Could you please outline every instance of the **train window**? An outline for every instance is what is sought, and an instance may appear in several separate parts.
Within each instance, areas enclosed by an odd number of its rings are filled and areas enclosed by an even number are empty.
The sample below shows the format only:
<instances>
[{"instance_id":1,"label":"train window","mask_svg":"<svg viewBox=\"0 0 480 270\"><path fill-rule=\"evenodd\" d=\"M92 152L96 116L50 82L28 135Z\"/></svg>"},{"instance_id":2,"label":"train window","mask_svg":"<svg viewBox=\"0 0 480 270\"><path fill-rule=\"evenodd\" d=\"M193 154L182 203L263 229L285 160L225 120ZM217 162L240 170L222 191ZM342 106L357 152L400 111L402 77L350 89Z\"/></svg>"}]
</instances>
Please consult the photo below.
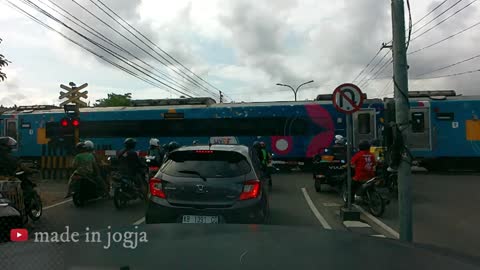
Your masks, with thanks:
<instances>
[{"instance_id":1,"label":"train window","mask_svg":"<svg viewBox=\"0 0 480 270\"><path fill-rule=\"evenodd\" d=\"M362 114L358 114L358 133L361 134L370 134L371 132L371 125L370 121L371 117L370 113L360 113Z\"/></svg>"},{"instance_id":2,"label":"train window","mask_svg":"<svg viewBox=\"0 0 480 270\"><path fill-rule=\"evenodd\" d=\"M413 112L412 115L412 132L415 133L423 133L425 128L425 124L424 113L422 112Z\"/></svg>"}]
</instances>

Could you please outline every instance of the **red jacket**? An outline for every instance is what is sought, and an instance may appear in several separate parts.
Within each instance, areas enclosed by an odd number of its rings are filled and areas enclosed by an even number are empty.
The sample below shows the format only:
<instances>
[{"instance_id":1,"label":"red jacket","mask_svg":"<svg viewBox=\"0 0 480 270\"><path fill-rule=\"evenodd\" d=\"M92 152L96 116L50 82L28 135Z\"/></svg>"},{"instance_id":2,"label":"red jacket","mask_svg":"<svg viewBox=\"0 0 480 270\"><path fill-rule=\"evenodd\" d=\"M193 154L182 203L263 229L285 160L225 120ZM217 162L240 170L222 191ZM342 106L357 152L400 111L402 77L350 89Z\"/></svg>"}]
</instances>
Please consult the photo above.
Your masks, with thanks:
<instances>
[{"instance_id":1,"label":"red jacket","mask_svg":"<svg viewBox=\"0 0 480 270\"><path fill-rule=\"evenodd\" d=\"M375 176L375 168L376 164L375 155L366 150L355 153L351 160L351 165L355 167L355 174L352 179L355 181L365 181L369 180Z\"/></svg>"}]
</instances>

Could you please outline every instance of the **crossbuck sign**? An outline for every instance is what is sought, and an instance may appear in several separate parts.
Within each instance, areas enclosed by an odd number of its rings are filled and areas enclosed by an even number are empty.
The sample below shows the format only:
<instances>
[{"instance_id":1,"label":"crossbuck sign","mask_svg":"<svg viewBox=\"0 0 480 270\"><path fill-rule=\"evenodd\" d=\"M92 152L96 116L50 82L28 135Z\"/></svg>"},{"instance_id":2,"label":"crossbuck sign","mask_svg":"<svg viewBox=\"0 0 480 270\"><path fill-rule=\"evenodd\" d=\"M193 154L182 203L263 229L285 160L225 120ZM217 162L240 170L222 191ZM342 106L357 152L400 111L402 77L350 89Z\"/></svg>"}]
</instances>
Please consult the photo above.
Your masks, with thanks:
<instances>
[{"instance_id":1,"label":"crossbuck sign","mask_svg":"<svg viewBox=\"0 0 480 270\"><path fill-rule=\"evenodd\" d=\"M61 91L60 94L59 99L67 99L60 104L62 106L70 103L74 103L78 105L87 106L87 103L81 100L81 98L87 99L88 98L87 93L88 95L88 91L85 91L81 92L79 91L87 87L88 85L87 83L81 84L83 85L76 87L74 84L70 83L71 87L66 86L62 84L59 86L63 89L67 91L68 92L65 92Z\"/></svg>"}]
</instances>

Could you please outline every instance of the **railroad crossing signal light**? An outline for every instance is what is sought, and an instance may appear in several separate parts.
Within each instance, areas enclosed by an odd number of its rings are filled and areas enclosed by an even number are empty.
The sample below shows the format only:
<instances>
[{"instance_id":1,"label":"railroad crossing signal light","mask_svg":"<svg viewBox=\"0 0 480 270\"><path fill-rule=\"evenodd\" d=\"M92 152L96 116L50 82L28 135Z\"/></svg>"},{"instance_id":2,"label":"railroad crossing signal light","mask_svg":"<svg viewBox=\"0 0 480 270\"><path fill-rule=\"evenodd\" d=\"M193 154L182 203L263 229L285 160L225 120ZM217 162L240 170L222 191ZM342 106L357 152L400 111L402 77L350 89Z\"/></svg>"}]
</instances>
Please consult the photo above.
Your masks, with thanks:
<instances>
[{"instance_id":1,"label":"railroad crossing signal light","mask_svg":"<svg viewBox=\"0 0 480 270\"><path fill-rule=\"evenodd\" d=\"M64 118L60 121L60 123L61 127L65 127L64 128L68 127L69 123L68 119Z\"/></svg>"},{"instance_id":2,"label":"railroad crossing signal light","mask_svg":"<svg viewBox=\"0 0 480 270\"><path fill-rule=\"evenodd\" d=\"M74 127L78 127L80 125L80 121L77 119L73 119L72 122L71 122Z\"/></svg>"}]
</instances>

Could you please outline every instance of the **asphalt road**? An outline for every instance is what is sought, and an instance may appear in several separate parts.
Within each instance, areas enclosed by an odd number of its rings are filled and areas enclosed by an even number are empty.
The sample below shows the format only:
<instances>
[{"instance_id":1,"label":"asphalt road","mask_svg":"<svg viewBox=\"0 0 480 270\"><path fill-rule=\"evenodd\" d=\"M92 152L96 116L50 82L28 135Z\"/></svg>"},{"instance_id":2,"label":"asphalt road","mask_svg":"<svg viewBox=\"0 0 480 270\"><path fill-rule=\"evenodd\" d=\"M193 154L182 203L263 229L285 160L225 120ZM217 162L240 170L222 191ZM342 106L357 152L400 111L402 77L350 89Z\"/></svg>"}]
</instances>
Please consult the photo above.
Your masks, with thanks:
<instances>
[{"instance_id":1,"label":"asphalt road","mask_svg":"<svg viewBox=\"0 0 480 270\"><path fill-rule=\"evenodd\" d=\"M480 189L480 177L471 175L441 175L415 174L414 179L414 242L432 244L436 246L445 247L459 252L480 257L480 232L477 228L480 221L479 210L480 198L477 194ZM344 231L348 229L340 222L339 211L342 202L336 191L326 189L321 194L314 191L311 173L294 173L274 174L274 183L270 195L271 225L302 226L314 227L323 230L324 228ZM120 211L115 209L112 201L104 199L92 202L83 208L74 208L72 201L65 201L58 204L46 207L41 220L35 223L29 228L29 232L64 232L67 225L70 231L85 232L87 227L91 230L97 230L106 229L111 226L138 224L143 223L144 211L144 204L140 202L132 202L127 208ZM372 225L378 234L382 234L388 237L395 237L385 227L398 232L398 208L396 200L392 200L383 217L376 222L366 215L362 215L362 220Z\"/></svg>"}]
</instances>

